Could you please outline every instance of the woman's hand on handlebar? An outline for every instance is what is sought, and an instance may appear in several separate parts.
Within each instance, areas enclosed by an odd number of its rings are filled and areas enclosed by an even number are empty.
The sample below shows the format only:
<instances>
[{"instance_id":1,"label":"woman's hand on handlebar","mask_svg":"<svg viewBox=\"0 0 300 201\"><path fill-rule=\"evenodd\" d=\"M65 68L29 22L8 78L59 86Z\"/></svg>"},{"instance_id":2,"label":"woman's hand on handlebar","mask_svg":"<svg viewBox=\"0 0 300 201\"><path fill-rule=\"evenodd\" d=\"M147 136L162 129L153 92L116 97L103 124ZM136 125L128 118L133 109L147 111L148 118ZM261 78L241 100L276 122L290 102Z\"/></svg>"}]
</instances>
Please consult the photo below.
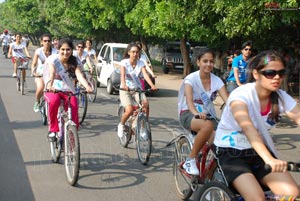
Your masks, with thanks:
<instances>
[{"instance_id":1,"label":"woman's hand on handlebar","mask_svg":"<svg viewBox=\"0 0 300 201\"><path fill-rule=\"evenodd\" d=\"M152 91L157 91L158 89L154 84L151 88Z\"/></svg>"},{"instance_id":2,"label":"woman's hand on handlebar","mask_svg":"<svg viewBox=\"0 0 300 201\"><path fill-rule=\"evenodd\" d=\"M89 93L93 93L93 89L89 86L87 87L86 88L86 92Z\"/></svg>"},{"instance_id":3,"label":"woman's hand on handlebar","mask_svg":"<svg viewBox=\"0 0 300 201\"><path fill-rule=\"evenodd\" d=\"M269 171L276 172L286 172L287 170L287 162L285 161L274 158L275 159L270 160L266 162L267 166L270 166L268 167L272 169Z\"/></svg>"},{"instance_id":4,"label":"woman's hand on handlebar","mask_svg":"<svg viewBox=\"0 0 300 201\"><path fill-rule=\"evenodd\" d=\"M48 86L50 87L47 87L46 91L49 92L55 93L56 91L56 89L52 86Z\"/></svg>"},{"instance_id":5,"label":"woman's hand on handlebar","mask_svg":"<svg viewBox=\"0 0 300 201\"><path fill-rule=\"evenodd\" d=\"M199 113L195 115L194 116L195 119L205 119L203 120L207 119L207 116L208 114L202 112L200 113Z\"/></svg>"}]
</instances>

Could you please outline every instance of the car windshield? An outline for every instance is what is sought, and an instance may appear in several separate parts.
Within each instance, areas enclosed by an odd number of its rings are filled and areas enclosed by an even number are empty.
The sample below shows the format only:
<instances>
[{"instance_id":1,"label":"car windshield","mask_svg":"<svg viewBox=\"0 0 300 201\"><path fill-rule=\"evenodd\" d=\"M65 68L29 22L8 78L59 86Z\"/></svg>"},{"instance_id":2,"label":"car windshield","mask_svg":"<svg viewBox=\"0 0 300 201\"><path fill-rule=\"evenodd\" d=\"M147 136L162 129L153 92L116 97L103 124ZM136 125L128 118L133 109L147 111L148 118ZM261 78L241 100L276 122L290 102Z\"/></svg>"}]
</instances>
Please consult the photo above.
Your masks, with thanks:
<instances>
[{"instance_id":1,"label":"car windshield","mask_svg":"<svg viewBox=\"0 0 300 201\"><path fill-rule=\"evenodd\" d=\"M114 47L113 50L113 57L114 61L116 61L120 62L123 58L124 54L126 50L126 48Z\"/></svg>"}]
</instances>

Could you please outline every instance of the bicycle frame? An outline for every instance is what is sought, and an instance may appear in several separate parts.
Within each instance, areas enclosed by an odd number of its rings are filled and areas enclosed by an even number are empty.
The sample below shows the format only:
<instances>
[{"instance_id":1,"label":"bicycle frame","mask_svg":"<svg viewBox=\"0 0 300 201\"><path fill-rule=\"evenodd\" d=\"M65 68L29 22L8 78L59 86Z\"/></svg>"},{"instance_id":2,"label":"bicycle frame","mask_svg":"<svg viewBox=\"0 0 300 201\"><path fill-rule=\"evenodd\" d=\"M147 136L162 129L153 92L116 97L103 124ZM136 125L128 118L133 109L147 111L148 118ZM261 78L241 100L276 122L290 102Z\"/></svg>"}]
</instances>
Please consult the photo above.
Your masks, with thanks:
<instances>
[{"instance_id":1,"label":"bicycle frame","mask_svg":"<svg viewBox=\"0 0 300 201\"><path fill-rule=\"evenodd\" d=\"M15 57L15 61L17 66L17 90L22 92L21 93L23 96L24 94L24 88L25 76L25 72L28 68L28 58L19 58Z\"/></svg>"}]
</instances>

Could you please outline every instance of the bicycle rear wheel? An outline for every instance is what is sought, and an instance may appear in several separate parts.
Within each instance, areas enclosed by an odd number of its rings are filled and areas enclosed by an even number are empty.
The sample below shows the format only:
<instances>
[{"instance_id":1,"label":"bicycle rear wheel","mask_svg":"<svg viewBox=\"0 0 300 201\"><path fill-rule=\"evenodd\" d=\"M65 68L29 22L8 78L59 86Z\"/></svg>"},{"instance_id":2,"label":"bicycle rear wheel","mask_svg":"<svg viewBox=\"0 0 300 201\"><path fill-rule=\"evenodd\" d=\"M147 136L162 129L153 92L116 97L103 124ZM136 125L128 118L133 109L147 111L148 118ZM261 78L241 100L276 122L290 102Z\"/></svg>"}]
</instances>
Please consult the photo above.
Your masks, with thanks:
<instances>
[{"instance_id":1,"label":"bicycle rear wheel","mask_svg":"<svg viewBox=\"0 0 300 201\"><path fill-rule=\"evenodd\" d=\"M67 180L70 185L74 186L77 182L79 176L80 156L80 146L79 139L76 127L72 125L67 125L65 131L64 143L65 147L65 167Z\"/></svg>"},{"instance_id":2,"label":"bicycle rear wheel","mask_svg":"<svg viewBox=\"0 0 300 201\"><path fill-rule=\"evenodd\" d=\"M50 142L50 149L52 160L54 163L58 163L60 157L62 145L61 140L58 138L56 138L56 140L52 142Z\"/></svg>"},{"instance_id":3,"label":"bicycle rear wheel","mask_svg":"<svg viewBox=\"0 0 300 201\"><path fill-rule=\"evenodd\" d=\"M89 83L90 86L93 90L93 92L88 94L87 93L88 99L90 102L95 102L97 95L97 82L95 78L93 77L92 77L90 82Z\"/></svg>"},{"instance_id":4,"label":"bicycle rear wheel","mask_svg":"<svg viewBox=\"0 0 300 201\"><path fill-rule=\"evenodd\" d=\"M131 139L131 129L126 125L125 124L124 133L123 137L119 138L120 142L121 145L125 148L127 148L129 143ZM120 123L121 119L121 118L124 112L124 108L125 109L123 106L119 106L118 114L119 120Z\"/></svg>"},{"instance_id":5,"label":"bicycle rear wheel","mask_svg":"<svg viewBox=\"0 0 300 201\"><path fill-rule=\"evenodd\" d=\"M174 157L175 157L173 169L175 182L178 197L183 200L186 200L192 195L193 191L191 187L191 180L188 176L183 169L182 165L191 152L191 146L187 138L183 136L175 143L175 152Z\"/></svg>"},{"instance_id":6,"label":"bicycle rear wheel","mask_svg":"<svg viewBox=\"0 0 300 201\"><path fill-rule=\"evenodd\" d=\"M194 201L233 201L237 200L236 196L231 191L225 184L218 182L213 181L211 182L206 183L201 187L199 187L195 193Z\"/></svg>"},{"instance_id":7,"label":"bicycle rear wheel","mask_svg":"<svg viewBox=\"0 0 300 201\"><path fill-rule=\"evenodd\" d=\"M88 103L87 98L87 94L85 93L80 93L78 96L78 111L79 119L79 123L82 124L86 116Z\"/></svg>"},{"instance_id":8,"label":"bicycle rear wheel","mask_svg":"<svg viewBox=\"0 0 300 201\"><path fill-rule=\"evenodd\" d=\"M138 157L140 161L143 165L146 165L148 162L151 154L152 148L152 139L150 125L145 114L139 114L138 117L137 121L136 136L136 141L137 151Z\"/></svg>"}]
</instances>

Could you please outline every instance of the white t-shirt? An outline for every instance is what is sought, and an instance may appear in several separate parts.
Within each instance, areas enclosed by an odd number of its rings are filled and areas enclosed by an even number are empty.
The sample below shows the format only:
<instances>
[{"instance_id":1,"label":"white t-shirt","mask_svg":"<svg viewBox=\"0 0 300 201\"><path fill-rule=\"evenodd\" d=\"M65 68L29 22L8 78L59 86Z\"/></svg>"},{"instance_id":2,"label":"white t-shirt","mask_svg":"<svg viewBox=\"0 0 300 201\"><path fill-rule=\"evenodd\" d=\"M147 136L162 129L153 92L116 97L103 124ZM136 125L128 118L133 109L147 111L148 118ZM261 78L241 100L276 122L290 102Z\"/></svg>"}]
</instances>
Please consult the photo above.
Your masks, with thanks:
<instances>
[{"instance_id":1,"label":"white t-shirt","mask_svg":"<svg viewBox=\"0 0 300 201\"><path fill-rule=\"evenodd\" d=\"M36 72L37 74L42 75L43 73L43 69L45 61L46 61L47 57L44 52L43 49L43 47L39 47L41 48L36 49L35 54L38 55L38 60ZM53 48L52 47L51 55L56 54L57 54L57 49Z\"/></svg>"},{"instance_id":2,"label":"white t-shirt","mask_svg":"<svg viewBox=\"0 0 300 201\"><path fill-rule=\"evenodd\" d=\"M14 42L10 44L10 46L12 50L12 56L14 57L23 58L21 57L26 57L25 53L24 52L24 48L26 48L26 45L24 43L16 44L16 42Z\"/></svg>"},{"instance_id":3,"label":"white t-shirt","mask_svg":"<svg viewBox=\"0 0 300 201\"><path fill-rule=\"evenodd\" d=\"M230 95L228 99L225 107L223 111L222 116L217 128L214 143L216 146L223 147L239 149L240 150L252 148L252 147L247 138L245 134L243 133L241 128L234 118L229 105L230 105L232 101L238 100L243 102L247 104L250 118L256 128L258 128L257 118L255 117L254 112L251 108L258 107L260 108L260 106L255 104L250 97L254 89L255 91L255 83L249 83L239 87L233 91ZM279 110L281 114L287 111L291 111L297 104L295 100L284 91L279 89L279 92L283 98L283 102L279 100ZM270 111L261 117L265 120L264 122L267 128L270 129L276 124L269 118L268 118L272 111Z\"/></svg>"},{"instance_id":4,"label":"white t-shirt","mask_svg":"<svg viewBox=\"0 0 300 201\"><path fill-rule=\"evenodd\" d=\"M11 37L9 34L2 34L0 37L1 41L2 39L2 44L4 45L8 45L10 43Z\"/></svg>"},{"instance_id":5,"label":"white t-shirt","mask_svg":"<svg viewBox=\"0 0 300 201\"><path fill-rule=\"evenodd\" d=\"M188 107L184 93L184 85L186 84L190 85L193 89L193 98L196 109L200 112L209 113L204 106L201 97L201 93L202 93L199 89L199 83L201 82L200 77L200 72L199 70L197 71L192 73L187 76L184 80L180 88L178 95L178 115L181 111L186 110L188 110ZM220 90L224 85L223 81L218 77L212 73L210 73L211 81L210 85L211 87L210 91L205 91L206 94L210 99L212 101L216 99L218 90Z\"/></svg>"},{"instance_id":6,"label":"white t-shirt","mask_svg":"<svg viewBox=\"0 0 300 201\"><path fill-rule=\"evenodd\" d=\"M129 61L129 59L123 59L121 62L121 66L125 67L125 81L127 86L131 89L138 88L142 89L140 80L139 78L142 70L145 66L144 62L140 60L138 60L135 68L133 68ZM122 82L120 88L124 87L123 85L122 87Z\"/></svg>"},{"instance_id":7,"label":"white t-shirt","mask_svg":"<svg viewBox=\"0 0 300 201\"><path fill-rule=\"evenodd\" d=\"M50 55L46 60L45 65L44 63L43 77L44 83L48 83L49 79L49 64L53 64L56 69L55 78L54 77L53 87L58 90L65 91L74 91L74 88L72 80L68 75L68 73L64 73L67 75L66 80L67 78L69 82L64 81L62 77L60 76L59 72L62 68L63 72L65 72L63 65L60 60L59 57L60 57L59 54L53 54L55 55Z\"/></svg>"},{"instance_id":8,"label":"white t-shirt","mask_svg":"<svg viewBox=\"0 0 300 201\"><path fill-rule=\"evenodd\" d=\"M84 51L87 52L91 59L94 60L96 53L97 52L93 49L87 50L89 49L85 48Z\"/></svg>"}]
</instances>

